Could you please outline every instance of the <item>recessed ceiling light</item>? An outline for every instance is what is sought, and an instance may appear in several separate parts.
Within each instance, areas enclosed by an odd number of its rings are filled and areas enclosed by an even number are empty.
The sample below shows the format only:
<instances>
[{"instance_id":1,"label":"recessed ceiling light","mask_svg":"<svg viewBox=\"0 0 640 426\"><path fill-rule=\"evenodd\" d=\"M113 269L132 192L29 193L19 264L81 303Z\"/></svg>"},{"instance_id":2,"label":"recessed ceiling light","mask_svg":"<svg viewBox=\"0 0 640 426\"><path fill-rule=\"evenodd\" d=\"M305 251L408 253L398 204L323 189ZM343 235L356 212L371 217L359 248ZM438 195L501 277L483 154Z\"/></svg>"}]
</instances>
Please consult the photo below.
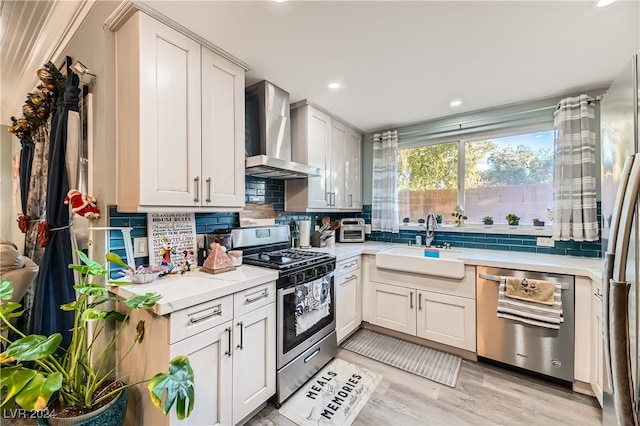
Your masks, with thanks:
<instances>
[{"instance_id":1,"label":"recessed ceiling light","mask_svg":"<svg viewBox=\"0 0 640 426\"><path fill-rule=\"evenodd\" d=\"M340 88L340 83L334 82L333 83L329 83L328 86L331 89L335 90Z\"/></svg>"},{"instance_id":2,"label":"recessed ceiling light","mask_svg":"<svg viewBox=\"0 0 640 426\"><path fill-rule=\"evenodd\" d=\"M286 1L287 0L272 0L277 3L282 3Z\"/></svg>"},{"instance_id":3,"label":"recessed ceiling light","mask_svg":"<svg viewBox=\"0 0 640 426\"><path fill-rule=\"evenodd\" d=\"M604 7L609 5L615 2L617 0L597 0L596 3L596 7Z\"/></svg>"},{"instance_id":4,"label":"recessed ceiling light","mask_svg":"<svg viewBox=\"0 0 640 426\"><path fill-rule=\"evenodd\" d=\"M461 105L462 103L462 101L458 99L457 99L450 101L450 107L457 107Z\"/></svg>"}]
</instances>

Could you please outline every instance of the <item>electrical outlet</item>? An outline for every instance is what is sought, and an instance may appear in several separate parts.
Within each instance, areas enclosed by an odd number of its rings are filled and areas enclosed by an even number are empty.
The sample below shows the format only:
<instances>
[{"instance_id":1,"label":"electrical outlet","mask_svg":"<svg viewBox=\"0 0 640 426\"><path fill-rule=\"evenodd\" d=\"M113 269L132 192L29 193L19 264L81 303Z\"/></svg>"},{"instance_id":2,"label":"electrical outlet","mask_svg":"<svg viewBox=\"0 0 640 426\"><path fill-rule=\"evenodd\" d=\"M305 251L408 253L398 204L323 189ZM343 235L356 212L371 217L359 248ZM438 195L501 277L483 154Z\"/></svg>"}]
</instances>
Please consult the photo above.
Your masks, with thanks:
<instances>
[{"instance_id":1,"label":"electrical outlet","mask_svg":"<svg viewBox=\"0 0 640 426\"><path fill-rule=\"evenodd\" d=\"M369 235L370 233L371 235L371 224L365 224L365 234Z\"/></svg>"},{"instance_id":2,"label":"electrical outlet","mask_svg":"<svg viewBox=\"0 0 640 426\"><path fill-rule=\"evenodd\" d=\"M148 241L147 237L142 237L138 238L134 238L133 249L134 253L134 258L145 257L149 256L148 245Z\"/></svg>"},{"instance_id":3,"label":"electrical outlet","mask_svg":"<svg viewBox=\"0 0 640 426\"><path fill-rule=\"evenodd\" d=\"M549 247L553 247L555 246L555 242L553 238L551 237L537 237L536 242L537 246Z\"/></svg>"},{"instance_id":4,"label":"electrical outlet","mask_svg":"<svg viewBox=\"0 0 640 426\"><path fill-rule=\"evenodd\" d=\"M197 247L200 248L204 248L205 246L205 235L203 234L198 234L196 235L197 243Z\"/></svg>"}]
</instances>

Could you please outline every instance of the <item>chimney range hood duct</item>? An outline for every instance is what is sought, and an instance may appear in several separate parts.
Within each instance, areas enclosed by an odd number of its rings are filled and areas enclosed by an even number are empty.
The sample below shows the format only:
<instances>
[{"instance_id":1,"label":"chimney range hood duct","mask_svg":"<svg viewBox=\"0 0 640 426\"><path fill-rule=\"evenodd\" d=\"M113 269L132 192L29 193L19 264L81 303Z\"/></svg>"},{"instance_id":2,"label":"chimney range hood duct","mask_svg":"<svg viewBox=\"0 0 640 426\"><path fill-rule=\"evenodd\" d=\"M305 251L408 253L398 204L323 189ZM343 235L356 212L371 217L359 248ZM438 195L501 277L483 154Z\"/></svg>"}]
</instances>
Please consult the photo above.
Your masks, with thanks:
<instances>
[{"instance_id":1,"label":"chimney range hood duct","mask_svg":"<svg viewBox=\"0 0 640 426\"><path fill-rule=\"evenodd\" d=\"M289 107L289 94L283 90L269 82L263 81L246 88L245 96L245 175L284 180L320 176L320 169L315 167L291 161L292 156L291 145L291 128Z\"/></svg>"}]
</instances>

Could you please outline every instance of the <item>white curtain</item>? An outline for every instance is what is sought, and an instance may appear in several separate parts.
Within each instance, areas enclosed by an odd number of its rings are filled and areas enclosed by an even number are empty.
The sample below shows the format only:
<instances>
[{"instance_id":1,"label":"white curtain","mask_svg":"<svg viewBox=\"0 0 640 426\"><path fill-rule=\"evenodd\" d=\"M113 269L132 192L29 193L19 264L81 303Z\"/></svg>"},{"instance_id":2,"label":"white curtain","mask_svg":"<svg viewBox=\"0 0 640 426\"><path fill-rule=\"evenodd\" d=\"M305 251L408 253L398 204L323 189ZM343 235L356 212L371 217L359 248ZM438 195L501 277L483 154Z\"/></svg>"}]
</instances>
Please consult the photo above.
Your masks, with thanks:
<instances>
[{"instance_id":1,"label":"white curtain","mask_svg":"<svg viewBox=\"0 0 640 426\"><path fill-rule=\"evenodd\" d=\"M372 138L373 148L372 220L372 231L378 231L398 233L399 229L398 197L397 192L397 152L398 140L397 131L388 131L381 134L374 134Z\"/></svg>"},{"instance_id":2,"label":"white curtain","mask_svg":"<svg viewBox=\"0 0 640 426\"><path fill-rule=\"evenodd\" d=\"M554 127L556 132L555 149L554 208L553 238L557 240L594 241L598 240L598 231L596 198L595 153L595 107L591 103L587 95L582 95L578 97L571 97L561 100L554 114Z\"/></svg>"}]
</instances>

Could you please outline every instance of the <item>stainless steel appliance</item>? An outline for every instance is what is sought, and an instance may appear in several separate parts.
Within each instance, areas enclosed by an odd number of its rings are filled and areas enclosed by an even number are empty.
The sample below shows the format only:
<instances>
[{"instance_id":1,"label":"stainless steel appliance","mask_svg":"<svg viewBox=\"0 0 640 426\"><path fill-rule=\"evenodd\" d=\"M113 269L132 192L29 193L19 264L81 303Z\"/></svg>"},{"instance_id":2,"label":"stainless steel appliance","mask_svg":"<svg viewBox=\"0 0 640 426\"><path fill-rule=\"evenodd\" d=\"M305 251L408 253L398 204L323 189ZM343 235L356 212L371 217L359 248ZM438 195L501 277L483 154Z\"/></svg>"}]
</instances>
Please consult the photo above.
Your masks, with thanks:
<instances>
[{"instance_id":1,"label":"stainless steel appliance","mask_svg":"<svg viewBox=\"0 0 640 426\"><path fill-rule=\"evenodd\" d=\"M319 168L291 161L291 130L289 93L269 82L263 81L246 88L245 95L245 152L246 156L245 165L245 173L249 175L277 179L298 179L320 175Z\"/></svg>"},{"instance_id":2,"label":"stainless steel appliance","mask_svg":"<svg viewBox=\"0 0 640 426\"><path fill-rule=\"evenodd\" d=\"M604 257L603 282L603 305L602 318L604 339L603 424L638 425L638 404L636 398L640 393L638 376L639 354L638 325L639 304L637 287L639 280L640 247L638 243L638 210L637 203L640 175L639 137L638 118L640 110L638 91L640 78L637 53L604 95L600 107L601 118L602 204L602 240Z\"/></svg>"},{"instance_id":3,"label":"stainless steel appliance","mask_svg":"<svg viewBox=\"0 0 640 426\"><path fill-rule=\"evenodd\" d=\"M477 267L477 353L480 358L496 361L548 376L569 383L574 381L574 276L525 271L520 271L486 267ZM498 288L501 275L552 281L562 285L561 295L564 321L557 330L531 325L497 316Z\"/></svg>"},{"instance_id":4,"label":"stainless steel appliance","mask_svg":"<svg viewBox=\"0 0 640 426\"><path fill-rule=\"evenodd\" d=\"M334 273L336 261L334 256L314 251L289 249L288 226L264 227L233 229L234 248L243 250L245 264L279 270L279 277L276 282L277 292L277 347L276 362L277 366L275 403L279 405L283 402L337 354L337 341L335 327L335 286ZM312 285L322 290L322 299L328 302L323 312L301 310L297 294ZM305 323L304 328L300 326L302 317Z\"/></svg>"},{"instance_id":5,"label":"stainless steel appliance","mask_svg":"<svg viewBox=\"0 0 640 426\"><path fill-rule=\"evenodd\" d=\"M340 226L338 229L338 241L343 242L348 242L361 243L365 241L365 223L364 219L360 218L344 218L340 220Z\"/></svg>"}]
</instances>

